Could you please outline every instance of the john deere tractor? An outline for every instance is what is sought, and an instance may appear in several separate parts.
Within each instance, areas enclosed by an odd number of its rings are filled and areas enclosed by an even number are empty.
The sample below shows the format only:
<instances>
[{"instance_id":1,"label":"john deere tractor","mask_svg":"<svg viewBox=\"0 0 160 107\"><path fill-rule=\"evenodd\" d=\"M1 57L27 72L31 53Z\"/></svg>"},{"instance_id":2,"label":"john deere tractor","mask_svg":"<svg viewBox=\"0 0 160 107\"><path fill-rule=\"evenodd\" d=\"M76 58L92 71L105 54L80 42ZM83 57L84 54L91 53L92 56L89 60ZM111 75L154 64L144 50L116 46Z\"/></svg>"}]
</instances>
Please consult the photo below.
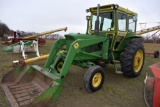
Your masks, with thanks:
<instances>
[{"instance_id":1,"label":"john deere tractor","mask_svg":"<svg viewBox=\"0 0 160 107\"><path fill-rule=\"evenodd\" d=\"M103 86L105 76L103 67L108 63L113 64L117 73L117 64L121 64L121 71L124 76L132 78L138 76L141 72L144 62L144 48L142 44L135 39L141 38L135 35L136 31L137 13L131 11L115 4L108 4L110 5L99 6L90 8L85 11L92 13L86 17L88 22L87 25L87 30L86 34L66 34L64 39L60 39L55 42L52 48L48 58L43 68L36 65L29 65L16 68L11 71L3 77L2 82L2 87L11 105L16 107L25 106L32 107L39 106L45 106L51 98L55 99L59 96L61 91L61 87L70 67L72 64L78 66L85 68L88 68L84 76L84 85L88 92L93 92L97 91Z\"/></svg>"}]
</instances>

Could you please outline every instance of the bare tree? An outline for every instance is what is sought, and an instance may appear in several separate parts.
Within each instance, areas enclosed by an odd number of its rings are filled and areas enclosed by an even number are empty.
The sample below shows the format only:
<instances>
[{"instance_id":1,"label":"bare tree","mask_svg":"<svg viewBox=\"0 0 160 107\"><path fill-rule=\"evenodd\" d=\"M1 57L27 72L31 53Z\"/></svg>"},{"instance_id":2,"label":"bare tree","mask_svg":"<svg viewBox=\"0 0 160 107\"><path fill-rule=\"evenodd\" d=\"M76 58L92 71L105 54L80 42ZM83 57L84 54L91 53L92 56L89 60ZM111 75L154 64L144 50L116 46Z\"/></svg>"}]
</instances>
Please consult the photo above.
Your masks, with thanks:
<instances>
[{"instance_id":1,"label":"bare tree","mask_svg":"<svg viewBox=\"0 0 160 107\"><path fill-rule=\"evenodd\" d=\"M0 22L0 34L3 34L1 35L6 34L10 34L10 30L8 26L4 23Z\"/></svg>"}]
</instances>

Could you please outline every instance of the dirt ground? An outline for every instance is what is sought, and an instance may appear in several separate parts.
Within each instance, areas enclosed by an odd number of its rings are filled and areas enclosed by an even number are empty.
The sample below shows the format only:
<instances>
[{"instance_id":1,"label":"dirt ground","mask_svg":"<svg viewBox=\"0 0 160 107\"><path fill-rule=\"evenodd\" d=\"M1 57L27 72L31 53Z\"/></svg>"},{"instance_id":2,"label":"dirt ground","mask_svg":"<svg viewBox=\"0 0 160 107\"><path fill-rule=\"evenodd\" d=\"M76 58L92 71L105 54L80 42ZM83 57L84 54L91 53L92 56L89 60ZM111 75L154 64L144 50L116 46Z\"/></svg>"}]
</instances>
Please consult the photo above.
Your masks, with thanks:
<instances>
[{"instance_id":1,"label":"dirt ground","mask_svg":"<svg viewBox=\"0 0 160 107\"><path fill-rule=\"evenodd\" d=\"M147 72L151 73L151 72L148 67L148 66L160 61L159 58L156 59L151 56L146 56L145 61L145 63L142 72L138 77L130 79L131 78L127 78L122 75L115 74L113 65L108 65L104 68L105 72L105 81L103 86L102 89L94 93L88 93L84 87L83 82L83 80L84 74L87 69L85 69L78 67L72 65L66 78L65 78L62 92L59 98L55 101L50 101L48 107L145 107L145 104L143 100L143 91L144 81L146 73ZM11 65L14 60L22 59L21 55L19 54L7 53L0 51L0 79L2 79L3 75L7 73L7 72L13 68L9 65ZM52 45L54 41L52 40L47 40L47 44L43 45L45 46L39 46L40 54L45 54L49 53ZM0 107L10 107L10 106L6 98L2 89L1 87L0 90ZM38 65L42 67L45 63L45 61L40 61L42 62L32 63ZM145 49L149 51L150 44L145 44ZM34 57L35 55L34 53L30 53L29 52L28 57ZM0 43L0 49L1 51L3 46ZM158 47L160 47L160 45L159 45L155 48L159 51Z\"/></svg>"}]
</instances>

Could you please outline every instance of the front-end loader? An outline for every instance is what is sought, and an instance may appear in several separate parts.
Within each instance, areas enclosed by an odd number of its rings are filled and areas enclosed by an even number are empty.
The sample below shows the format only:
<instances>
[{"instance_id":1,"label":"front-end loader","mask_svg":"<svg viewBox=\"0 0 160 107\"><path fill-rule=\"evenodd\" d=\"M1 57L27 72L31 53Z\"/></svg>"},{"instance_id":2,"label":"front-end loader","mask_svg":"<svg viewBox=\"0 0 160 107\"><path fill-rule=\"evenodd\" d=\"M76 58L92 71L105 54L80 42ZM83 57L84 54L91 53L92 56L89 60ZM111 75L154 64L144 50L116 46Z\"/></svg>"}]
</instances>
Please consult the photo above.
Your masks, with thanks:
<instances>
[{"instance_id":1,"label":"front-end loader","mask_svg":"<svg viewBox=\"0 0 160 107\"><path fill-rule=\"evenodd\" d=\"M43 68L36 65L26 66L17 67L8 73L3 77L1 85L12 107L20 107L24 106L31 107L45 107L49 101L51 99L55 100L60 94L64 79L67 75L69 69L72 64L78 66L85 68L88 68L84 76L84 85L88 92L93 92L98 91L103 85L105 76L103 67L108 63L113 64L115 69L116 73L120 73L117 69L117 64L121 64L121 71L124 76L131 78L140 75L144 62L145 56L144 52L144 48L142 44L136 40L142 37L136 35L137 13L131 11L115 4L106 5L94 7L92 7L86 10L86 11L91 13L90 16L87 16L87 29L86 34L79 34L81 33L73 34L66 34L64 39L60 39L55 42L50 52L47 60Z\"/></svg>"}]
</instances>

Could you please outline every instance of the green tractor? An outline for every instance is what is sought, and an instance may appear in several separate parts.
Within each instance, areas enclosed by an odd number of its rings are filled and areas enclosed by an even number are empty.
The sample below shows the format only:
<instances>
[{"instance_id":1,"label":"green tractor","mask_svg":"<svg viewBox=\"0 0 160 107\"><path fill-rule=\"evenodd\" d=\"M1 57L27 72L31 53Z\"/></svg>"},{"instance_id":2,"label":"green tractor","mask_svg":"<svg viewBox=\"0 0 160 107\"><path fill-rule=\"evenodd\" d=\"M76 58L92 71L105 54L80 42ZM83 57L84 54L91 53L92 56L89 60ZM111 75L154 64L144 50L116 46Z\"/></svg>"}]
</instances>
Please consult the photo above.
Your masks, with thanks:
<instances>
[{"instance_id":1,"label":"green tractor","mask_svg":"<svg viewBox=\"0 0 160 107\"><path fill-rule=\"evenodd\" d=\"M56 99L60 94L64 79L67 75L69 69L72 64L78 66L85 68L88 68L84 76L84 84L87 91L92 92L98 91L103 85L105 76L103 67L108 63L113 64L116 72L119 73L117 69L117 64L121 64L121 71L124 76L132 78L138 76L141 72L144 62L145 57L143 45L135 39L142 38L135 35L136 31L137 13L131 11L127 9L121 7L115 4L108 4L110 5L99 6L90 8L85 11L92 13L91 15L86 17L88 22L87 23L87 30L86 34L66 34L64 39L60 39L56 41L52 48L48 58L43 68L36 65L18 67L14 69L4 76L2 80L2 87L11 105L17 107L25 106L32 107L37 107L46 106L48 102L51 98Z\"/></svg>"}]
</instances>

